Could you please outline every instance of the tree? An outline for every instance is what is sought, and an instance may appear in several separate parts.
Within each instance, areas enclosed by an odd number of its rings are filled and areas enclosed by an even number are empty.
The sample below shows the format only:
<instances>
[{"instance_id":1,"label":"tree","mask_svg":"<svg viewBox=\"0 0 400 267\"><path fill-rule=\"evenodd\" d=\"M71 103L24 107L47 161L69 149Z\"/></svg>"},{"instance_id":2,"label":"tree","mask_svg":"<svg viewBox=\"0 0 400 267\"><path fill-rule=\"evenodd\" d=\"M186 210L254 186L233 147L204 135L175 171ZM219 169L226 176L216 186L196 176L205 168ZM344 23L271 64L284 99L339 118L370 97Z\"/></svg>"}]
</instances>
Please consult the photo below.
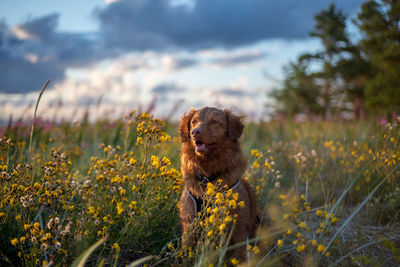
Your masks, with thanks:
<instances>
[{"instance_id":1,"label":"tree","mask_svg":"<svg viewBox=\"0 0 400 267\"><path fill-rule=\"evenodd\" d=\"M386 114L393 112L400 113L400 17L400 1L396 0L383 0L381 1L369 1L363 4L361 11L358 15L358 19L357 24L363 36L360 42L361 50L370 61L372 70L371 78L366 83L366 90L365 92L367 105L370 110L376 112Z\"/></svg>"},{"instance_id":2,"label":"tree","mask_svg":"<svg viewBox=\"0 0 400 267\"><path fill-rule=\"evenodd\" d=\"M357 41L351 40L346 30L346 15L333 4L315 16L316 24L310 35L321 40L323 50L313 54L304 54L300 56L297 63L289 65L283 85L280 92L274 91L272 95L278 103L278 107L288 109L287 114L292 115L297 112L303 112L305 104L309 107L310 112L327 116L331 114L337 115L344 111L350 110L354 111L355 117L363 110L367 110L371 114L387 115L393 112L400 113L400 0L387 0L375 1L371 0L363 4L355 22L363 37ZM305 62L318 66L317 71L311 72L306 69Z\"/></svg>"},{"instance_id":3,"label":"tree","mask_svg":"<svg viewBox=\"0 0 400 267\"><path fill-rule=\"evenodd\" d=\"M271 96L283 107L288 109L287 114L294 115L293 112L302 112L306 104L310 112L319 115L326 116L339 113L347 108L347 88L355 88L355 86L350 86L356 79L358 72L353 74L347 71L343 71L345 67L353 65L355 56L359 56L359 49L351 43L346 30L346 17L343 12L332 4L325 10L323 10L315 16L316 23L313 32L309 35L320 39L324 49L314 54L304 54L300 56L296 64L292 63L285 69L286 75L281 93L275 90ZM315 65L320 67L318 71L310 72L306 70L306 65Z\"/></svg>"},{"instance_id":4,"label":"tree","mask_svg":"<svg viewBox=\"0 0 400 267\"><path fill-rule=\"evenodd\" d=\"M316 114L320 115L324 113L324 107L318 100L320 93L319 87L315 82L314 77L307 72L307 67L308 65L306 60L299 59L297 63L289 63L284 69L286 76L282 86L284 87L273 90L269 95L276 101L275 112L288 117L292 117L297 114L301 113L310 114Z\"/></svg>"}]
</instances>

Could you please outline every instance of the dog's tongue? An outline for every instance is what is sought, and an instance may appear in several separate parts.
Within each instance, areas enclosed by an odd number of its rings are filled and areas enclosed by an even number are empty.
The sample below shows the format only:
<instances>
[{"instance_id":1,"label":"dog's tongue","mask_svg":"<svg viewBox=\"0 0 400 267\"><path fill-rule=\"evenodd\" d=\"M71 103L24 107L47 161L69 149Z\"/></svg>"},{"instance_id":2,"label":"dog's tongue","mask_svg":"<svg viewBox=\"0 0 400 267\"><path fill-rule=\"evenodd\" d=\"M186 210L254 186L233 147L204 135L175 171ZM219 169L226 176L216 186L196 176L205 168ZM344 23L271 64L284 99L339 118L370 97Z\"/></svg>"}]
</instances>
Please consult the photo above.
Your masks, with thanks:
<instances>
[{"instance_id":1,"label":"dog's tongue","mask_svg":"<svg viewBox=\"0 0 400 267\"><path fill-rule=\"evenodd\" d=\"M196 151L199 152L206 152L207 150L207 145L204 143L199 143L201 144L196 144Z\"/></svg>"}]
</instances>

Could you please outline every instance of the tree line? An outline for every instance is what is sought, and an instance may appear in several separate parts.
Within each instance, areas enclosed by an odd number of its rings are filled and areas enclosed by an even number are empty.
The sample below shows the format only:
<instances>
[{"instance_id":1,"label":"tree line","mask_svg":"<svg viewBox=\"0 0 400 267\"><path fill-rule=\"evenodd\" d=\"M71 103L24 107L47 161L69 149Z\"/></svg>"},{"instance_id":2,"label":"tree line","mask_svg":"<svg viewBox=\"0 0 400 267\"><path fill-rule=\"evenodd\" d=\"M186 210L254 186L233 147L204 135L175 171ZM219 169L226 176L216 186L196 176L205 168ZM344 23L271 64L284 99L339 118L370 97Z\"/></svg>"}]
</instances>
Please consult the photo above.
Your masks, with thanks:
<instances>
[{"instance_id":1,"label":"tree line","mask_svg":"<svg viewBox=\"0 0 400 267\"><path fill-rule=\"evenodd\" d=\"M320 40L323 48L315 53L309 53L300 55L295 62L291 62L284 68L285 76L281 87L273 90L269 95L275 100L273 106L274 114L292 117L298 114L312 115L326 118L332 116L350 115L356 118L371 115L378 115L383 116L400 113L400 1L396 0L364 1L358 14L351 22L358 28L360 36L349 35L347 18L343 11L332 4L326 9L315 15L315 26L310 35Z\"/></svg>"}]
</instances>

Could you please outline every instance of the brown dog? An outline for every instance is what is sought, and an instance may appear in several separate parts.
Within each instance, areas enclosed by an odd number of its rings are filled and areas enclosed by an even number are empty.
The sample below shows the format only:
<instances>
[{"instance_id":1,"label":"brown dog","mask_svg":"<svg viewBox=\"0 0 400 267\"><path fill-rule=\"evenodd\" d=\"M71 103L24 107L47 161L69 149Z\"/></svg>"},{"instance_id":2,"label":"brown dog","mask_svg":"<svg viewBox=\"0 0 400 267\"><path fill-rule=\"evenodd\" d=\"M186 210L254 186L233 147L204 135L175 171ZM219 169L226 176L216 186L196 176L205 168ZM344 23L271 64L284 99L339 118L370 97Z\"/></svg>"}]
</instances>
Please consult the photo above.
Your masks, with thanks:
<instances>
[{"instance_id":1,"label":"brown dog","mask_svg":"<svg viewBox=\"0 0 400 267\"><path fill-rule=\"evenodd\" d=\"M206 107L199 110L192 109L188 115L184 114L179 128L182 143L181 154L181 169L185 186L180 201L180 219L183 230L183 243L189 246L193 246L195 241L193 237L185 237L188 227L193 221L199 208L196 201L204 196L207 182L215 183L217 180L222 179L222 186L226 185L239 195L238 201L244 201L245 207L237 210L238 218L231 239L231 244L245 242L247 238L253 238L255 234L257 218L260 218L261 212L257 207L255 194L248 182L242 179L243 174L246 168L246 160L241 150L239 139L242 133L244 126L239 117L234 115L228 110L221 110L216 108ZM246 247L242 246L234 251L234 256L241 260L245 260L246 256Z\"/></svg>"}]
</instances>

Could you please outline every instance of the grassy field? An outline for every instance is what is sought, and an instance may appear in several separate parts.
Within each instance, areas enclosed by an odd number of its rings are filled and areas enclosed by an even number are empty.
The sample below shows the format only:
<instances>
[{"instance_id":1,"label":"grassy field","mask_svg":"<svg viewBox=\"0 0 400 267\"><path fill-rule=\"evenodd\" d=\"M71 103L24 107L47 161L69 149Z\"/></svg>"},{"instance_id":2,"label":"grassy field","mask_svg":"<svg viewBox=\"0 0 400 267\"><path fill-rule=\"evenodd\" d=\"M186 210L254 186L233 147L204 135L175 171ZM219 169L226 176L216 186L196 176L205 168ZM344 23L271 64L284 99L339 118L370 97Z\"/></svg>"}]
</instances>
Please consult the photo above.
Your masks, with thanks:
<instances>
[{"instance_id":1,"label":"grassy field","mask_svg":"<svg viewBox=\"0 0 400 267\"><path fill-rule=\"evenodd\" d=\"M227 257L229 233L226 226L235 222L229 209L240 205L229 191L218 195L218 188L209 187L207 191L211 204L194 224L205 233L197 246L191 249L181 245L177 204L183 187L180 171L179 158L180 143L176 123L160 121L148 114L133 112L121 120L90 123L85 120L75 124L65 123L58 124L37 120L31 137L31 124L19 122L0 129L0 193L0 262L2 266L11 265L37 266L78 264L85 262L90 266L117 266L146 264L150 266L191 266L223 266L226 262L233 265L240 264L235 258ZM270 221L268 226L260 229L258 238L248 246L248 257L252 266L317 266L321 265L356 266L394 266L400 264L400 134L399 121L382 125L372 121L309 121L303 122L283 121L247 123L241 142L249 163L246 177L256 190L259 204Z\"/></svg>"}]
</instances>

